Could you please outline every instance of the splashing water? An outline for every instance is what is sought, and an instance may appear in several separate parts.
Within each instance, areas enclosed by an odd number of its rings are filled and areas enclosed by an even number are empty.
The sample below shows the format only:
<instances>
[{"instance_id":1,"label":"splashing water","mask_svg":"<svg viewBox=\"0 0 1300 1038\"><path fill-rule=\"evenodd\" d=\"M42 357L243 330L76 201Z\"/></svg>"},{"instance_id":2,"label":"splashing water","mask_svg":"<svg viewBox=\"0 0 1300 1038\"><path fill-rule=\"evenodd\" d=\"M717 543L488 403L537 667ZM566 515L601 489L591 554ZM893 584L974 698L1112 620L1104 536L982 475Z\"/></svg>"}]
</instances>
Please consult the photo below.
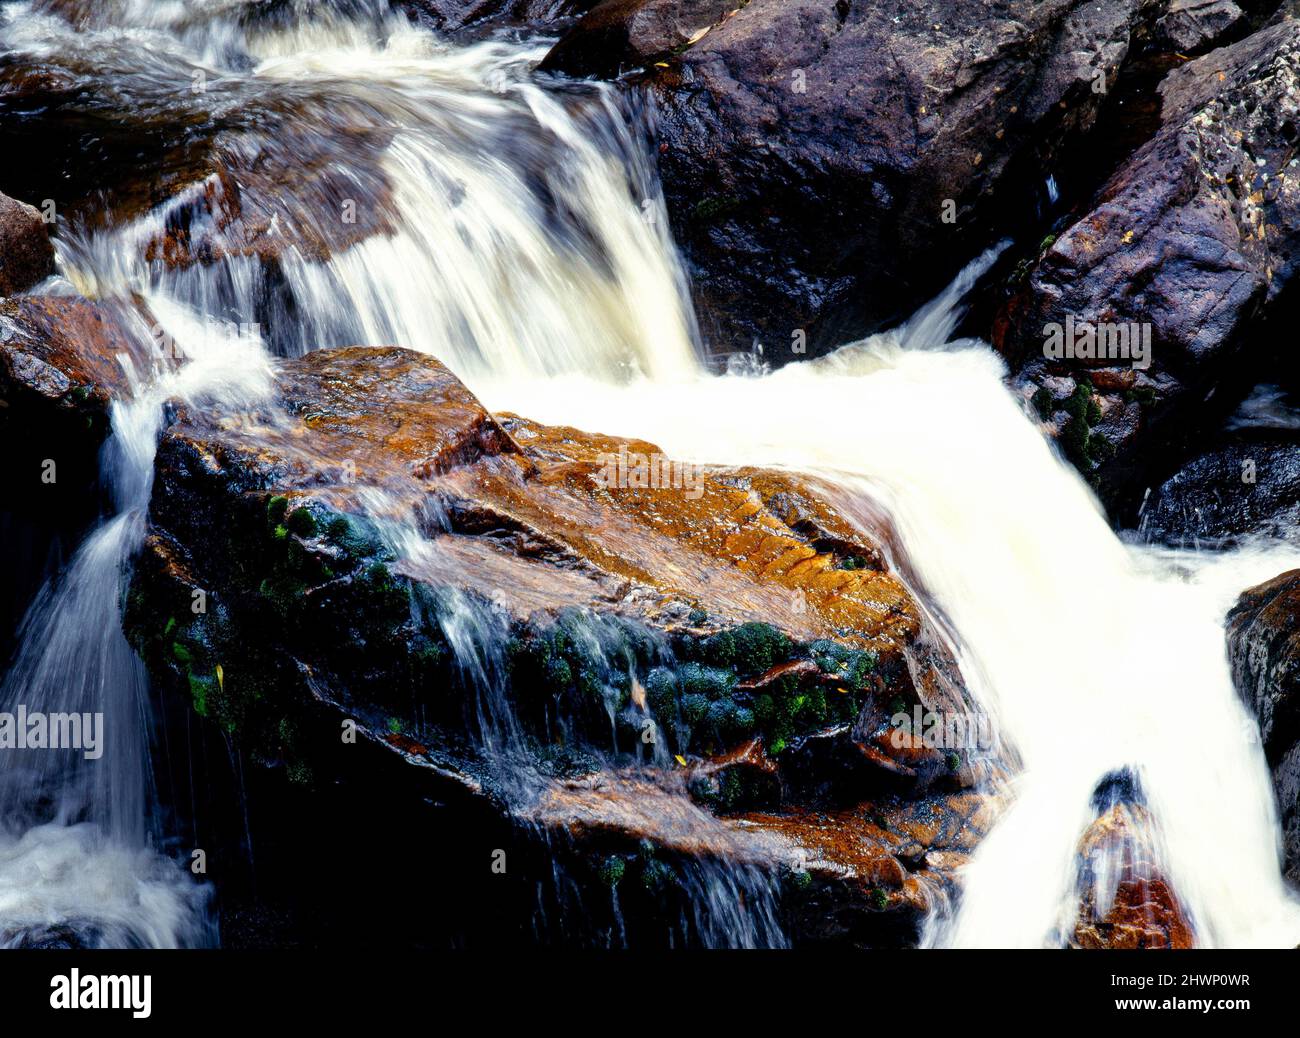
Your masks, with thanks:
<instances>
[{"instance_id":1,"label":"splashing water","mask_svg":"<svg viewBox=\"0 0 1300 1038\"><path fill-rule=\"evenodd\" d=\"M1054 452L1003 383L1003 364L984 344L949 341L960 296L996 253L991 251L903 328L847 347L818 362L788 367L761 378L702 376L689 385L598 386L583 378L556 379L542 398L508 377L475 387L491 408L528 410L534 419L593 429L616 428L656 443L670 455L703 463L775 465L817 474L888 508L921 585L960 635L960 665L975 696L1024 765L1011 784L1012 804L982 843L965 875L959 912L932 920L927 942L960 946L1041 946L1052 943L1077 909L1075 848L1094 814L1089 805L1094 788L1110 771L1128 766L1140 777L1165 855L1162 865L1188 911L1203 946L1291 946L1300 938L1300 908L1280 877L1273 794L1254 726L1233 691L1225 652L1223 617L1241 589L1300 563L1300 551L1262 542L1225 555L1201 555L1127 546L1115 536L1082 479Z\"/></svg>"},{"instance_id":2,"label":"splashing water","mask_svg":"<svg viewBox=\"0 0 1300 1038\"><path fill-rule=\"evenodd\" d=\"M1145 792L1162 861L1203 945L1295 944L1300 916L1278 873L1276 823L1264 760L1229 680L1221 619L1239 589L1298 563L1294 549L1258 543L1218 557L1127 547L1114 536L1084 483L1055 454L1004 386L1002 364L984 344L952 341L961 297L998 254L992 249L903 328L761 377L709 376L697 361L696 333L645 141L645 114L601 84L544 84L528 77L545 46L491 42L455 49L366 3L286 6L280 19L247 18L251 4L123 1L87 9L78 30L25 4L7 6L7 47L65 67L91 90L112 98L127 83L145 111L204 128L216 166L258 161L293 172L306 142L319 177L245 178L243 209L267 217L254 242L228 239L209 205L228 185L210 169L153 211L116 214L105 227L87 212L59 235L60 269L78 290L98 298L138 298L181 349L182 366L140 373L138 392L113 415L119 514L90 538L66 575L33 609L4 700L92 703L140 719L103 770L76 765L39 779L40 803L7 816L0 868L0 926L92 919L106 943L191 944L203 939L199 899L148 848L147 703L138 665L121 639L116 605L122 566L139 541L162 402L168 397L256 399L270 382L269 356L340 344L400 344L436 354L494 409L519 411L539 420L646 438L685 461L789 467L822 476L847 498L890 511L920 586L954 631L966 681L1024 766L1011 783L1011 804L973 858L958 910L934 915L928 944L1041 946L1066 927L1076 904L1075 852L1096 782L1117 769L1132 769ZM712 943L780 943L770 901L752 897L758 878L698 874L691 927ZM481 624L448 634L494 683ZM257 328L261 335L233 339L204 331L209 318ZM508 711L487 700L484 727L508 728ZM157 911L125 930L131 897ZM37 856L59 867L31 869Z\"/></svg>"}]
</instances>

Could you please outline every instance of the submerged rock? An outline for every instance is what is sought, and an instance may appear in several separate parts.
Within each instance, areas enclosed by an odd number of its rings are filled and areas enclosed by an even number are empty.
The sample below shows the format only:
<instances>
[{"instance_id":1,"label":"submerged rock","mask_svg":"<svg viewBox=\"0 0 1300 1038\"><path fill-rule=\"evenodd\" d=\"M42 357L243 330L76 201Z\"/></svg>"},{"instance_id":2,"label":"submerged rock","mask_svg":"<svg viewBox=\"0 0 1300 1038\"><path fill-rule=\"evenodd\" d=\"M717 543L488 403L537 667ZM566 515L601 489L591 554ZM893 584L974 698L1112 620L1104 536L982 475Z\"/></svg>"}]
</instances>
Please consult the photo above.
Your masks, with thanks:
<instances>
[{"instance_id":1,"label":"submerged rock","mask_svg":"<svg viewBox=\"0 0 1300 1038\"><path fill-rule=\"evenodd\" d=\"M758 339L770 361L790 360L803 331L814 352L905 317L1001 232L995 226L1004 207L1021 208L1064 144L1089 128L1129 51L1134 35L1161 5L1143 0L1098 4L1080 0L851 3L826 0L754 0L728 11L703 3L646 1L601 4L559 43L543 65L576 74L607 73L636 60L653 62L647 81L660 109L660 164L676 237L686 253L706 338L718 351L745 351Z\"/></svg>"},{"instance_id":2,"label":"submerged rock","mask_svg":"<svg viewBox=\"0 0 1300 1038\"><path fill-rule=\"evenodd\" d=\"M444 33L456 35L466 32L487 31L501 26L524 27L539 31L551 31L569 25L591 6L594 0L396 0L396 5L405 10L415 21Z\"/></svg>"},{"instance_id":3,"label":"submerged rock","mask_svg":"<svg viewBox=\"0 0 1300 1038\"><path fill-rule=\"evenodd\" d=\"M54 251L41 213L32 207L0 193L0 297L11 296L30 288L55 272Z\"/></svg>"},{"instance_id":4,"label":"submerged rock","mask_svg":"<svg viewBox=\"0 0 1300 1038\"><path fill-rule=\"evenodd\" d=\"M1153 137L1102 187L1083 214L1048 245L1020 291L1006 304L995 328L994 342L1018 370L1017 384L1077 466L1090 473L1107 500L1131 506L1150 474L1188 448L1183 438L1215 418L1217 407L1232 404L1228 392L1206 404L1216 386L1238 379L1265 347L1265 335L1251 335L1261 317L1284 305L1300 255L1300 166L1295 157L1300 115L1300 23L1288 17L1229 47L1223 48L1172 71L1161 85L1162 124Z\"/></svg>"},{"instance_id":5,"label":"submerged rock","mask_svg":"<svg viewBox=\"0 0 1300 1038\"><path fill-rule=\"evenodd\" d=\"M1086 832L1079 847L1081 901L1077 920L1069 942L1072 947L1118 949L1192 948L1196 942L1184 909L1159 866L1151 837L1151 819L1141 804L1120 802L1109 807Z\"/></svg>"},{"instance_id":6,"label":"submerged rock","mask_svg":"<svg viewBox=\"0 0 1300 1038\"><path fill-rule=\"evenodd\" d=\"M1257 718L1265 752L1272 774L1282 822L1286 876L1294 883L1300 883L1300 570L1292 570L1244 592L1227 617L1228 650L1235 687Z\"/></svg>"},{"instance_id":7,"label":"submerged rock","mask_svg":"<svg viewBox=\"0 0 1300 1038\"><path fill-rule=\"evenodd\" d=\"M891 817L907 803L940 809L978 776L963 758L919 777L909 744L890 739L883 720L898 708L960 713L971 710L954 661L872 539L819 498L815 484L791 475L748 469L675 469L652 445L492 415L438 361L403 349L321 350L281 366L275 398L253 411L178 408L158 450L148 541L136 566L127 608L127 631L156 674L185 693L198 713L234 736L247 752L307 786L336 774L340 725L355 726L356 739L400 762L408 783L436 795L482 799L529 827L564 838L565 855L579 862L651 841L676 859L729 857L772 875L789 865L788 843L773 844L763 833L796 839L819 809ZM914 931L925 899L905 882L913 867L925 871L925 889L942 887L974 835L942 825L916 854L900 856L895 836L858 849L894 862L888 902ZM836 730L846 745L873 739L859 772L818 784L803 782L797 745L815 732ZM875 875L859 883L858 904L879 902ZM773 814L742 821L735 812L760 808Z\"/></svg>"}]
</instances>

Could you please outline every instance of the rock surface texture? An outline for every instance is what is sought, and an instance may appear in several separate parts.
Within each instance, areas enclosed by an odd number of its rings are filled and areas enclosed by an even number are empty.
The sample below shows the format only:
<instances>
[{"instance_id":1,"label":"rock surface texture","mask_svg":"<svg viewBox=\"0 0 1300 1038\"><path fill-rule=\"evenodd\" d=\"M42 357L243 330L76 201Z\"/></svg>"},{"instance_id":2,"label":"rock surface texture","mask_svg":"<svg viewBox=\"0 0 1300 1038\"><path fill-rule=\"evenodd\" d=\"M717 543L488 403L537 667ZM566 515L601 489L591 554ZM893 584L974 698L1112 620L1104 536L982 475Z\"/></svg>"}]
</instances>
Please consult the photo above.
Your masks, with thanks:
<instances>
[{"instance_id":1,"label":"rock surface texture","mask_svg":"<svg viewBox=\"0 0 1300 1038\"><path fill-rule=\"evenodd\" d=\"M1300 252L1300 167L1296 152L1300 119L1300 22L1287 17L1232 46L1218 49L1171 72L1161 84L1161 125L1153 137L1107 182L1084 212L1050 243L1032 268L1025 287L1008 301L994 329L994 342L1018 371L1017 384L1070 457L1111 500L1138 495L1161 463L1184 456L1233 399L1230 385L1255 363L1265 346L1260 320L1288 306ZM1048 355L1050 338L1073 327L1074 355Z\"/></svg>"},{"instance_id":2,"label":"rock surface texture","mask_svg":"<svg viewBox=\"0 0 1300 1038\"><path fill-rule=\"evenodd\" d=\"M1228 648L1235 687L1258 719L1266 757L1271 768L1282 822L1286 873L1291 882L1300 883L1300 571L1290 571L1244 592L1227 618Z\"/></svg>"},{"instance_id":3,"label":"rock surface texture","mask_svg":"<svg viewBox=\"0 0 1300 1038\"><path fill-rule=\"evenodd\" d=\"M1090 127L1137 34L1161 5L1137 0L1098 4L1077 0L848 3L831 0L758 0L723 11L709 4L650 1L599 4L554 50L543 65L583 76L649 62L648 85L660 112L660 162L676 235L691 265L705 335L719 352L748 350L757 339L771 361L788 361L795 330L806 330L814 352L897 320L940 288L964 262L996 240L993 214L1010 200L1020 209L1062 147Z\"/></svg>"},{"instance_id":4,"label":"rock surface texture","mask_svg":"<svg viewBox=\"0 0 1300 1038\"><path fill-rule=\"evenodd\" d=\"M580 868L671 872L684 883L694 861L727 862L765 876L793 875L791 890L819 905L834 894L838 914L830 921L789 901L796 939L897 943L913 937L931 890L945 885L987 825L990 807L970 786L997 762L991 753L943 751L897 736L896 714L922 710L971 713L955 662L875 545L888 532L859 530L825 503L813 482L752 469L675 470L652 445L492 415L436 360L401 349L320 350L281 366L275 399L253 412L179 408L158 449L148 542L136 568L126 619L130 636L158 675L183 690L199 713L302 783L328 782L339 724L355 721L362 742L402 762L406 782L503 813L561 843ZM642 459L661 467L652 479L635 468Z\"/></svg>"}]
</instances>

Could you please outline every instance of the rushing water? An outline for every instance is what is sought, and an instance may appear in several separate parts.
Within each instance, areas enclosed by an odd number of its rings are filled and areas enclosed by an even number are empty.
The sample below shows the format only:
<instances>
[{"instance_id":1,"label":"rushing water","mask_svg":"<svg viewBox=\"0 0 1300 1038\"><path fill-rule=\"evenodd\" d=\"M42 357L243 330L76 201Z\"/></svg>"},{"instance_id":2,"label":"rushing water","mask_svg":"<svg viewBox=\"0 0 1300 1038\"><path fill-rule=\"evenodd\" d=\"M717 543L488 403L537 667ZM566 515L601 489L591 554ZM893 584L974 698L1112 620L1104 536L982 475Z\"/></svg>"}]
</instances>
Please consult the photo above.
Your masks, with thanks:
<instances>
[{"instance_id":1,"label":"rushing water","mask_svg":"<svg viewBox=\"0 0 1300 1038\"><path fill-rule=\"evenodd\" d=\"M148 700L139 665L121 638L117 608L123 563L139 543L162 402L170 396L254 401L269 386L271 357L331 345L395 343L437 354L491 406L545 421L647 438L683 460L792 467L829 479L848 502L882 504L891 514L920 585L954 631L966 681L1024 765L1012 782L1011 805L975 855L956 913L935 913L929 944L1034 946L1052 943L1076 906L1075 851L1097 782L1123 767L1139 778L1154 825L1150 837L1203 945L1296 944L1300 916L1278 873L1277 826L1264 760L1229 680L1221 618L1240 589L1299 562L1295 549L1261 543L1214 557L1127 546L1113 534L1085 485L1056 455L1003 383L1001 362L980 342L951 342L961 296L993 259L990 252L902 329L774 373L711 375L705 371L648 151L645 113L608 86L535 81L530 72L546 43L491 41L451 47L370 2L277 4L273 18L242 1L6 5L3 47L63 70L108 104L128 92L140 113L201 129L195 148L240 173L243 213L266 216L260 246L232 245L210 203L230 186L211 170L152 210L82 208L58 231L61 272L82 293L139 302L177 347L178 369L161 360L116 411L107 470L118 508L32 608L3 703L104 710L114 730L104 768L63 758L28 782L8 774L0 847L0 935L78 922L106 943L183 944L209 940L203 890L157 852L148 771ZM772 943L782 939L759 877L709 874L692 872L696 933L709 943ZM511 723L481 624L457 629L454 609L439 616L479 687L481 725L506 741ZM167 264L151 246L181 229L210 262ZM76 32L54 7L80 12Z\"/></svg>"}]
</instances>

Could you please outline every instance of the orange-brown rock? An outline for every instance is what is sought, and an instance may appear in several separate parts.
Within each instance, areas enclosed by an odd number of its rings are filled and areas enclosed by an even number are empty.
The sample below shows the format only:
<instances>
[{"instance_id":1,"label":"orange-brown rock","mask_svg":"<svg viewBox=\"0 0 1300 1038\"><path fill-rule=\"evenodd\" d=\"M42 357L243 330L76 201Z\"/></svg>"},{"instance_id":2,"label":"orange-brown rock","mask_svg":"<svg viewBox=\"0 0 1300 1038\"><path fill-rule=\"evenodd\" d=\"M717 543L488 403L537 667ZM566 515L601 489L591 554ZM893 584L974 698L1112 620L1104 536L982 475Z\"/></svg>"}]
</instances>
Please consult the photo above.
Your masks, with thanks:
<instances>
[{"instance_id":1,"label":"orange-brown rock","mask_svg":"<svg viewBox=\"0 0 1300 1038\"><path fill-rule=\"evenodd\" d=\"M1143 807L1123 802L1115 804L1095 821L1084 836L1079 847L1082 894L1080 908L1071 943L1079 948L1146 949L1194 947L1195 937L1179 899L1160 869L1152 841L1149 815Z\"/></svg>"},{"instance_id":2,"label":"orange-brown rock","mask_svg":"<svg viewBox=\"0 0 1300 1038\"><path fill-rule=\"evenodd\" d=\"M54 252L41 214L34 208L0 193L0 297L10 296L29 288L54 272Z\"/></svg>"},{"instance_id":3,"label":"orange-brown rock","mask_svg":"<svg viewBox=\"0 0 1300 1038\"><path fill-rule=\"evenodd\" d=\"M914 940L922 920L939 898L951 896L959 887L958 871L992 823L996 804L982 793L964 792L912 801L885 800L830 812L798 808L780 812L756 812L720 819L681 796L682 773L604 773L558 782L548 788L528 817L530 821L563 832L578 842L612 838L648 842L662 852L694 859L718 860L733 868L749 866L794 876L791 911L801 940L879 942L882 932L902 941Z\"/></svg>"},{"instance_id":4,"label":"orange-brown rock","mask_svg":"<svg viewBox=\"0 0 1300 1038\"><path fill-rule=\"evenodd\" d=\"M273 398L250 410L179 407L158 451L148 539L128 599L127 631L159 677L179 684L196 707L263 759L287 761L294 774L314 773L346 717L374 752L396 760L409 781L488 801L577 854L635 860L651 886L683 862L707 860L773 877L809 857L812 882L800 932L866 943L899 943L914 935L929 891L945 888L983 825L980 797L960 791L970 777L945 765L922 776L913 756L863 752L895 699L943 711L970 707L952 656L877 545L888 530L868 528L797 475L708 467L677 483L624 487L607 479L610 458L660 455L652 444L491 415L436 359L394 347L321 350L281 365ZM208 612L194 617L189 604L200 591ZM851 771L833 766L844 751L855 756Z\"/></svg>"}]
</instances>

